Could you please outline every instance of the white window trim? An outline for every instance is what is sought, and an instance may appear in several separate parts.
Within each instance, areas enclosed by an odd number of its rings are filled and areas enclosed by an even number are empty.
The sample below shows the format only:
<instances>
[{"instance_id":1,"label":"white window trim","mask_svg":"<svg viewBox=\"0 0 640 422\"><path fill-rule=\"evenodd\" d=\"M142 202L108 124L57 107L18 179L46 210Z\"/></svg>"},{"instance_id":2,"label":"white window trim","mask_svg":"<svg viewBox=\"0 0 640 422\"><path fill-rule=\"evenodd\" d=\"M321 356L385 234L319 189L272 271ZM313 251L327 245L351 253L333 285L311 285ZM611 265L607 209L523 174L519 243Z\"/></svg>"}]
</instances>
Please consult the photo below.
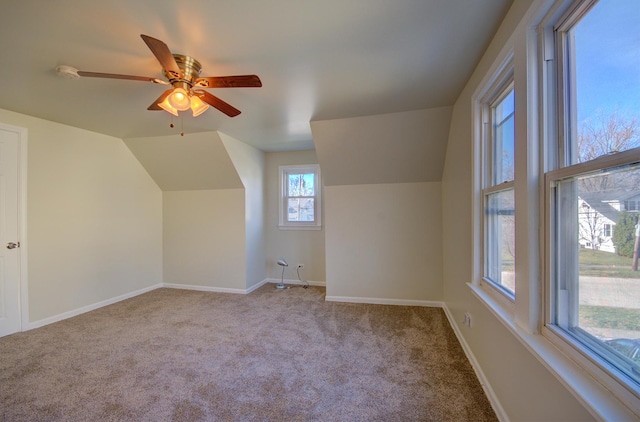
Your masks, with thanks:
<instances>
[{"instance_id":1,"label":"white window trim","mask_svg":"<svg viewBox=\"0 0 640 422\"><path fill-rule=\"evenodd\" d=\"M480 228L473 233L475 250L473 265L473 283L484 290L512 312L514 308L514 299L506 292L484 277L485 269L485 199L487 194L507 188L515 190L515 183L511 181L504 184L485 186L486 182L490 177L488 166L488 157L487 138L492 135L489 127L489 103L504 92L506 86L513 77L513 60L514 54L512 48L506 48L501 57L493 67L481 84L481 89L474 94L472 100L473 106L472 115L474 132L473 153L473 165L474 185L472 202L473 210L474 227Z\"/></svg>"},{"instance_id":2,"label":"white window trim","mask_svg":"<svg viewBox=\"0 0 640 422\"><path fill-rule=\"evenodd\" d=\"M279 220L278 227L282 230L321 230L322 226L322 205L321 194L322 188L320 168L318 164L306 164L304 165L295 165L279 166ZM285 205L286 197L285 199L286 186L285 175L292 172L309 173L314 173L314 190L315 194L314 207L314 213L315 221L311 222L288 222L285 217L285 211L288 207Z\"/></svg>"},{"instance_id":3,"label":"white window trim","mask_svg":"<svg viewBox=\"0 0 640 422\"><path fill-rule=\"evenodd\" d=\"M548 149L539 139L549 139L549 134L557 129L555 119L557 115L556 105L549 100L556 77L552 49L546 48L553 37L548 29L550 22L556 22L569 8L574 0L535 0L489 69L472 98L472 134L473 138L472 157L472 227L473 253L471 268L472 280L468 285L473 294L544 367L598 420L637 420L640 416L640 402L626 387L606 373L591 359L583 355L547 327L543 327L548 307L545 301L549 294L542 279L548 279L550 264L544 247L548 231L539 222L548 222L549 218L542 175L563 158L563 152L554 150L551 159ZM516 269L516 300L512 303L482 280L484 262L482 251L484 235L482 231L482 154L480 141L482 137L482 100L512 59L514 64L514 78L516 94L516 220L522 218L530 224L516 224L516 251L518 258Z\"/></svg>"}]
</instances>

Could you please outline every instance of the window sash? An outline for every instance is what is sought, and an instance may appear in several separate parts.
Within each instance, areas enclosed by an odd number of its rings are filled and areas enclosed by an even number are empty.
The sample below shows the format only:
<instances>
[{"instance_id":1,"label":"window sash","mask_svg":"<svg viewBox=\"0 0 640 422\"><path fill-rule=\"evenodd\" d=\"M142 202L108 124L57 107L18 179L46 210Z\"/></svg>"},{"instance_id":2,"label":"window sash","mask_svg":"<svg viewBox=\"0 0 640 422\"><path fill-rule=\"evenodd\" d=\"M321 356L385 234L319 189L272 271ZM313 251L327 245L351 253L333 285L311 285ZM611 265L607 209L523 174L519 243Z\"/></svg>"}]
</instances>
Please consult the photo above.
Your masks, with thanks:
<instances>
[{"instance_id":1,"label":"window sash","mask_svg":"<svg viewBox=\"0 0 640 422\"><path fill-rule=\"evenodd\" d=\"M318 230L321 226L321 202L320 179L320 167L316 164L311 165L279 166L280 178L279 225L280 229L309 229ZM305 175L313 175L313 182L311 188L304 192L291 192L289 183L290 176L299 175L302 179ZM293 200L299 201L299 204L306 200L311 201L312 205L307 215L314 218L307 220L298 219L304 214L299 206L293 206L299 210L290 213L290 201ZM291 214L295 214L299 217L294 218ZM310 191L314 195L309 195Z\"/></svg>"},{"instance_id":2,"label":"window sash","mask_svg":"<svg viewBox=\"0 0 640 422\"><path fill-rule=\"evenodd\" d=\"M580 326L580 300L579 249L578 238L579 228L578 213L578 180L589 176L600 175L621 171L631 167L640 172L640 147L610 156L600 157L591 161L577 164L548 172L545 176L545 195L547 199L549 230L550 277L547 301L548 305L545 321L545 326L608 374L624 381L623 385L640 398L640 368L628 359L611 351L602 340Z\"/></svg>"},{"instance_id":3,"label":"window sash","mask_svg":"<svg viewBox=\"0 0 640 422\"><path fill-rule=\"evenodd\" d=\"M515 115L515 101L511 104L507 104L508 112L500 113L505 101L510 95L514 95L513 68L509 65L501 73L498 79L482 102L482 116L484 131L482 161L483 173L482 206L482 279L496 292L513 304L515 297L515 274L514 265L510 264L508 258L513 252L515 245L515 222L509 223L508 218L500 211L491 214L492 202L510 192L515 206L515 185L513 168L515 168L515 125L513 128L512 139L510 163L505 167L503 147L505 147L503 129L506 123L513 122ZM509 166L513 166L511 177L505 177L505 169ZM511 207L511 212L515 220L515 208Z\"/></svg>"}]
</instances>

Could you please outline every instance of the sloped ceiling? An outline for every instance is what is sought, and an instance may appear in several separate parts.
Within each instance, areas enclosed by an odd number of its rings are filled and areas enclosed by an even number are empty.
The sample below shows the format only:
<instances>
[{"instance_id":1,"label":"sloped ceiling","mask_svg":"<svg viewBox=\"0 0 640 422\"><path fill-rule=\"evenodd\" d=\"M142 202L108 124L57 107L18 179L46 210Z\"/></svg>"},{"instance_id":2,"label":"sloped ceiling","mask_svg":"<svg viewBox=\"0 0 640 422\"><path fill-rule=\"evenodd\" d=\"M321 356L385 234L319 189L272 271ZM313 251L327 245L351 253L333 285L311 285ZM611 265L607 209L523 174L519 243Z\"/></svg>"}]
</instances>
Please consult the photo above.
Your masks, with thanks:
<instances>
[{"instance_id":1,"label":"sloped ceiling","mask_svg":"<svg viewBox=\"0 0 640 422\"><path fill-rule=\"evenodd\" d=\"M0 108L126 139L133 148L135 139L176 135L178 130L169 128L170 116L164 112L145 110L166 87L142 82L95 78L65 79L55 74L56 65L68 65L83 70L163 78L160 66L140 37L142 33L163 40L173 52L191 55L202 63L204 76L258 74L262 80L263 88L221 89L210 91L242 111L241 115L232 119L213 109L196 118L184 113L184 132L189 134L220 131L267 152L314 148L309 122L452 106L513 0L326 0L310 1L276 0L261 1L251 0L120 0L98 1L76 0L4 0L0 9L0 49L2 56L0 70Z\"/></svg>"},{"instance_id":2,"label":"sloped ceiling","mask_svg":"<svg viewBox=\"0 0 640 422\"><path fill-rule=\"evenodd\" d=\"M322 170L324 186L393 183L431 182L441 181L452 109L450 106L440 108L362 117L310 122L316 147L316 151Z\"/></svg>"},{"instance_id":3,"label":"sloped ceiling","mask_svg":"<svg viewBox=\"0 0 640 422\"><path fill-rule=\"evenodd\" d=\"M192 134L155 137L135 138L125 139L126 144L154 180L163 191L226 189L243 188L243 184L227 151L218 133L214 131Z\"/></svg>"}]
</instances>

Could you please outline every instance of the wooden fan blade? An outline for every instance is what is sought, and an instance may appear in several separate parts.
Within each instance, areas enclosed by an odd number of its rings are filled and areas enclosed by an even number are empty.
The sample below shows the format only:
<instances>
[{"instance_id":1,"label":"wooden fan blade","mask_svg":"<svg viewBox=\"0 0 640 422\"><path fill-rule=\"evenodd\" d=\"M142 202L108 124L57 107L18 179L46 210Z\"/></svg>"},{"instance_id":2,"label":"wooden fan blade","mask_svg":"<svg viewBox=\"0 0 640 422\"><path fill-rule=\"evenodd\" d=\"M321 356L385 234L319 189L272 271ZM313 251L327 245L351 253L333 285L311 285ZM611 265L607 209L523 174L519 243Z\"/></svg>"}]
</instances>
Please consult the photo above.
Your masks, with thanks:
<instances>
[{"instance_id":1,"label":"wooden fan blade","mask_svg":"<svg viewBox=\"0 0 640 422\"><path fill-rule=\"evenodd\" d=\"M219 98L205 91L197 91L193 92L205 102L211 106L212 106L230 117L234 117L240 114L242 112Z\"/></svg>"},{"instance_id":2,"label":"wooden fan blade","mask_svg":"<svg viewBox=\"0 0 640 422\"><path fill-rule=\"evenodd\" d=\"M173 92L173 89L168 89L151 104L147 109L148 110L163 110L162 108L158 106L158 104L165 100L166 97Z\"/></svg>"},{"instance_id":3,"label":"wooden fan blade","mask_svg":"<svg viewBox=\"0 0 640 422\"><path fill-rule=\"evenodd\" d=\"M139 76L124 75L120 74L103 73L97 72L79 71L76 73L80 76L85 77L105 78L116 79L131 80L158 83L162 82L155 78Z\"/></svg>"},{"instance_id":4,"label":"wooden fan blade","mask_svg":"<svg viewBox=\"0 0 640 422\"><path fill-rule=\"evenodd\" d=\"M147 45L162 66L164 70L173 74L182 79L183 75L167 45L162 41L146 35L141 34L141 37Z\"/></svg>"},{"instance_id":5,"label":"wooden fan blade","mask_svg":"<svg viewBox=\"0 0 640 422\"><path fill-rule=\"evenodd\" d=\"M256 75L240 75L236 76L208 77L197 78L195 84L205 88L228 88L251 87L261 87L262 85L260 78Z\"/></svg>"}]
</instances>

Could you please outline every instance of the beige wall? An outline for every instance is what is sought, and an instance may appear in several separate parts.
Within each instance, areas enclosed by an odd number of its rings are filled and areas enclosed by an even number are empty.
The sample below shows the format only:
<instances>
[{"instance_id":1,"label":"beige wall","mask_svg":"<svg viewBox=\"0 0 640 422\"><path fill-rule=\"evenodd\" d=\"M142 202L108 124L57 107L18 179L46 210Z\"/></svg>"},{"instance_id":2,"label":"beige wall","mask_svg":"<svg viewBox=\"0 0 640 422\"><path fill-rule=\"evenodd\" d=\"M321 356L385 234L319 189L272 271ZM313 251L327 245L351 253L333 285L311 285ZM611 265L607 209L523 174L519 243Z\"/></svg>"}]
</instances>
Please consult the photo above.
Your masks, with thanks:
<instances>
[{"instance_id":1,"label":"beige wall","mask_svg":"<svg viewBox=\"0 0 640 422\"><path fill-rule=\"evenodd\" d=\"M221 189L219 190L172 191L163 193L164 232L164 283L180 284L225 289L246 290L245 225L245 194L244 189Z\"/></svg>"},{"instance_id":2,"label":"beige wall","mask_svg":"<svg viewBox=\"0 0 640 422\"><path fill-rule=\"evenodd\" d=\"M441 190L439 181L419 183L406 183L325 187L327 278L327 296L344 297L430 301L440 301L444 298L442 293L441 212Z\"/></svg>"},{"instance_id":3,"label":"beige wall","mask_svg":"<svg viewBox=\"0 0 640 422\"><path fill-rule=\"evenodd\" d=\"M245 192L245 239L246 261L246 287L250 288L266 279L266 251L264 223L265 217L264 188L265 164L265 154L259 150L224 134L218 133L243 183Z\"/></svg>"},{"instance_id":4,"label":"beige wall","mask_svg":"<svg viewBox=\"0 0 640 422\"><path fill-rule=\"evenodd\" d=\"M470 312L473 317L473 328L468 328L459 323L462 333L509 418L514 421L586 421L594 419L547 369L497 320L489 310L474 297L466 284L472 280L472 210L469 202L472 196L472 155L471 96L475 90L529 6L532 1L516 1L460 97L454 107L443 176L443 181L444 279L444 289L445 301L456 321L462 321L464 312Z\"/></svg>"},{"instance_id":5,"label":"beige wall","mask_svg":"<svg viewBox=\"0 0 640 422\"><path fill-rule=\"evenodd\" d=\"M430 182L441 180L442 171L452 107L436 108L368 116L310 122L319 162L323 168L325 186L395 183Z\"/></svg>"},{"instance_id":6,"label":"beige wall","mask_svg":"<svg viewBox=\"0 0 640 422\"><path fill-rule=\"evenodd\" d=\"M278 226L279 176L279 165L318 164L315 151L297 151L295 152L271 152L266 154L265 194L266 214L265 228L267 245L266 251L267 269L267 277L277 279L281 277L281 267L276 265L276 260L282 255L290 265L285 271L284 278L297 280L296 265L301 262L306 267L299 272L302 279L319 282L325 282L325 229L324 220L322 230L280 230Z\"/></svg>"},{"instance_id":7,"label":"beige wall","mask_svg":"<svg viewBox=\"0 0 640 422\"><path fill-rule=\"evenodd\" d=\"M69 312L162 283L162 193L123 142L119 139L11 112L0 110L0 122L28 128L27 226L29 321L34 322Z\"/></svg>"}]
</instances>

